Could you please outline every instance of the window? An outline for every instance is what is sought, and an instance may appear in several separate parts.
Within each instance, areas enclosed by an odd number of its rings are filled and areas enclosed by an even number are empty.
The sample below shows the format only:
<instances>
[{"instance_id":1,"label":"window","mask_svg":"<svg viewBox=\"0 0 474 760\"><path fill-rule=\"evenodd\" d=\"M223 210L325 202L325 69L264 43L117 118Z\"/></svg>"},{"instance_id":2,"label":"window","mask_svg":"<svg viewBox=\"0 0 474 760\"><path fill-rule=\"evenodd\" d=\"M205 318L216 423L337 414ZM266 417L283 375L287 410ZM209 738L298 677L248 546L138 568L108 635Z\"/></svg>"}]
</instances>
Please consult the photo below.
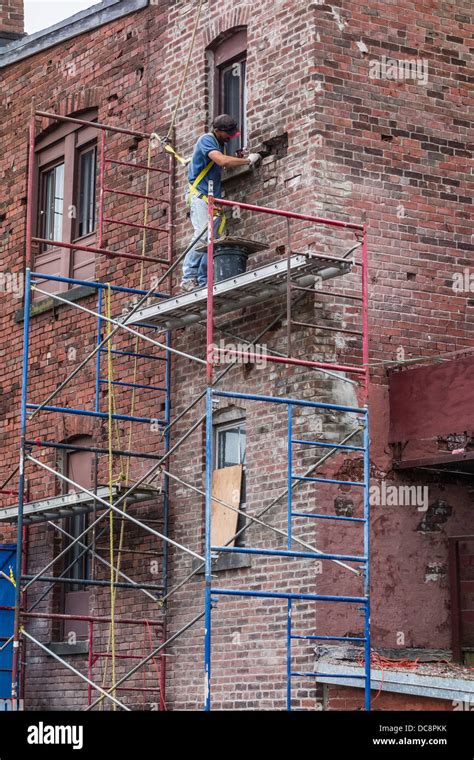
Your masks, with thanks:
<instances>
[{"instance_id":1,"label":"window","mask_svg":"<svg viewBox=\"0 0 474 760\"><path fill-rule=\"evenodd\" d=\"M64 163L61 163L54 167L41 173L41 193L42 199L40 215L41 227L41 237L50 240L60 241L62 237L63 213L64 191Z\"/></svg>"},{"instance_id":2,"label":"window","mask_svg":"<svg viewBox=\"0 0 474 760\"><path fill-rule=\"evenodd\" d=\"M96 218L96 147L94 146L80 153L79 166L79 197L78 220L78 237L82 237L91 233L95 230Z\"/></svg>"},{"instance_id":3,"label":"window","mask_svg":"<svg viewBox=\"0 0 474 760\"><path fill-rule=\"evenodd\" d=\"M245 465L246 435L244 421L216 426L216 468L219 469L238 464Z\"/></svg>"},{"instance_id":4,"label":"window","mask_svg":"<svg viewBox=\"0 0 474 760\"><path fill-rule=\"evenodd\" d=\"M241 134L239 138L232 139L227 147L227 153L234 156L236 151L246 146L247 140L247 126L246 122L247 102L246 56L247 36L245 28L236 31L229 37L221 41L212 48L214 75L213 89L214 93L213 106L213 116L223 113L227 113L233 116L238 123Z\"/></svg>"},{"instance_id":5,"label":"window","mask_svg":"<svg viewBox=\"0 0 474 760\"><path fill-rule=\"evenodd\" d=\"M469 667L474 666L474 535L466 534L465 536L455 537L449 537L449 567L452 651L454 661Z\"/></svg>"},{"instance_id":6,"label":"window","mask_svg":"<svg viewBox=\"0 0 474 760\"><path fill-rule=\"evenodd\" d=\"M36 271L41 271L47 274L85 280L93 278L95 273L95 261L92 252L71 249L50 244L46 240L71 244L77 241L82 245L93 245L97 214L96 183L97 164L96 129L75 124L64 122L40 138L35 145L38 179L38 188L36 218L36 236L44 241L34 250ZM39 285L44 291L55 292L68 289L68 284L46 281ZM80 115L84 120L94 121L97 117L95 110Z\"/></svg>"},{"instance_id":7,"label":"window","mask_svg":"<svg viewBox=\"0 0 474 760\"><path fill-rule=\"evenodd\" d=\"M240 501L238 498L234 503L239 509L244 510L246 501L246 439L245 420L240 418L229 421L225 420L235 415L238 410L224 410L223 421L215 424L214 429L215 453L215 463L213 492L219 482L217 495L224 501L232 501L229 495L235 488L240 489ZM235 515L235 525L229 526L228 535L225 536L226 540L242 527L244 520L242 515ZM234 472L230 478L221 472L226 468L234 467L241 464L241 474ZM216 504L213 513L213 520L218 521L222 508ZM237 545L244 545L243 535L236 540ZM220 495L219 488L223 488ZM236 482L231 482L234 477Z\"/></svg>"}]
</instances>

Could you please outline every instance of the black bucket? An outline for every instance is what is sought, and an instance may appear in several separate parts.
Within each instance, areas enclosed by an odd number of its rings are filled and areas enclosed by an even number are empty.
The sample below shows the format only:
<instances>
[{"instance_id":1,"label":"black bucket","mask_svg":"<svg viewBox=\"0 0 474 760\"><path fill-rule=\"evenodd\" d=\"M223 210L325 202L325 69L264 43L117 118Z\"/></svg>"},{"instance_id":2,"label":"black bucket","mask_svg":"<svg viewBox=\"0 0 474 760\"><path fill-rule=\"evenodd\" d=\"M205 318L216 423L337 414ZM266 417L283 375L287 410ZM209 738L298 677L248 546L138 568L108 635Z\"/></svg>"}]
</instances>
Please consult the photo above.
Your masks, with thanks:
<instances>
[{"instance_id":1,"label":"black bucket","mask_svg":"<svg viewBox=\"0 0 474 760\"><path fill-rule=\"evenodd\" d=\"M249 255L248 251L245 247L236 245L221 245L217 244L214 249L214 280L216 283L246 272L247 260Z\"/></svg>"}]
</instances>

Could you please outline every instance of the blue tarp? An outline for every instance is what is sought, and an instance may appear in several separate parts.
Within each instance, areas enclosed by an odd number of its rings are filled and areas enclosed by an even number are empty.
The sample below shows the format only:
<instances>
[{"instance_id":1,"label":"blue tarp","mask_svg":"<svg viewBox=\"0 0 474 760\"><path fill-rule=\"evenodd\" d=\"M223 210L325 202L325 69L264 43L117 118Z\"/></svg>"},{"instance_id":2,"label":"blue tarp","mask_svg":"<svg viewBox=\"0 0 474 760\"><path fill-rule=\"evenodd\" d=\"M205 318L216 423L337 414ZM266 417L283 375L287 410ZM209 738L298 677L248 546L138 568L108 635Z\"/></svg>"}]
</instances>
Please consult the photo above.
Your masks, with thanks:
<instances>
[{"instance_id":1,"label":"blue tarp","mask_svg":"<svg viewBox=\"0 0 474 760\"><path fill-rule=\"evenodd\" d=\"M5 641L13 634L14 614L13 610L0 610L0 698L4 699L11 697L11 676L13 644L11 643L3 649L1 648ZM16 544L0 544L0 568L8 577L10 574L10 566L15 573L16 556ZM14 606L15 589L12 583L0 576L0 606Z\"/></svg>"}]
</instances>

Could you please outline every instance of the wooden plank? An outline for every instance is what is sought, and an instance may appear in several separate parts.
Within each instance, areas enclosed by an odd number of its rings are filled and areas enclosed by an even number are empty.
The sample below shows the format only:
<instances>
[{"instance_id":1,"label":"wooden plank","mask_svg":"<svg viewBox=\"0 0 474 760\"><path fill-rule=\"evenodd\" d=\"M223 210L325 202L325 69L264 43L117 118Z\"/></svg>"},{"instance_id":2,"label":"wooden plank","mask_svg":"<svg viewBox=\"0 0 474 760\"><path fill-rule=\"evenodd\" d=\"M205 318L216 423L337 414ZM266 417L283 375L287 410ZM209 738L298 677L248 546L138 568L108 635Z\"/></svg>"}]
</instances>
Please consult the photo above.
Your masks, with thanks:
<instances>
[{"instance_id":1,"label":"wooden plank","mask_svg":"<svg viewBox=\"0 0 474 760\"><path fill-rule=\"evenodd\" d=\"M213 471L213 479L212 496L228 503L234 507L239 508L240 502L243 465L235 465ZM212 515L211 530L211 545L216 546L224 546L236 532L237 528L238 513L212 500L211 515ZM228 545L233 546L233 541Z\"/></svg>"}]
</instances>

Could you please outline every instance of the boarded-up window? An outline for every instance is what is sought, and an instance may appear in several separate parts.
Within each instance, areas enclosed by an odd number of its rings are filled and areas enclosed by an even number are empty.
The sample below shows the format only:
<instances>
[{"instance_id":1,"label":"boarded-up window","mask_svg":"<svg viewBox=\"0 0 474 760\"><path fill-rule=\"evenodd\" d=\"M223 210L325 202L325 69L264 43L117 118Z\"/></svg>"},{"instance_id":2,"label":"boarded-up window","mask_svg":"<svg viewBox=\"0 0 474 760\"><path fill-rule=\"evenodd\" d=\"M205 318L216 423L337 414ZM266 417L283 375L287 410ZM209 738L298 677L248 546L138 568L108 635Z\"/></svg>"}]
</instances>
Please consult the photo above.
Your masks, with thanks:
<instances>
[{"instance_id":1,"label":"boarded-up window","mask_svg":"<svg viewBox=\"0 0 474 760\"><path fill-rule=\"evenodd\" d=\"M241 509L245 500L245 472L246 438L245 423L242 419L215 425L215 468L213 472L213 496L237 509ZM239 513L216 501L212 501L212 510L211 545L216 546L234 545L235 541L231 540L242 523Z\"/></svg>"},{"instance_id":2,"label":"boarded-up window","mask_svg":"<svg viewBox=\"0 0 474 760\"><path fill-rule=\"evenodd\" d=\"M235 508L239 508L241 496L242 465L235 465L213 471L213 479L212 496ZM237 531L238 519L238 513L216 501L212 501L211 546L219 546L234 545L233 537Z\"/></svg>"},{"instance_id":3,"label":"boarded-up window","mask_svg":"<svg viewBox=\"0 0 474 760\"><path fill-rule=\"evenodd\" d=\"M451 537L449 542L450 576L451 599L452 643L453 658L457 661L472 667L474 663L474 536L467 535L463 537Z\"/></svg>"}]
</instances>

